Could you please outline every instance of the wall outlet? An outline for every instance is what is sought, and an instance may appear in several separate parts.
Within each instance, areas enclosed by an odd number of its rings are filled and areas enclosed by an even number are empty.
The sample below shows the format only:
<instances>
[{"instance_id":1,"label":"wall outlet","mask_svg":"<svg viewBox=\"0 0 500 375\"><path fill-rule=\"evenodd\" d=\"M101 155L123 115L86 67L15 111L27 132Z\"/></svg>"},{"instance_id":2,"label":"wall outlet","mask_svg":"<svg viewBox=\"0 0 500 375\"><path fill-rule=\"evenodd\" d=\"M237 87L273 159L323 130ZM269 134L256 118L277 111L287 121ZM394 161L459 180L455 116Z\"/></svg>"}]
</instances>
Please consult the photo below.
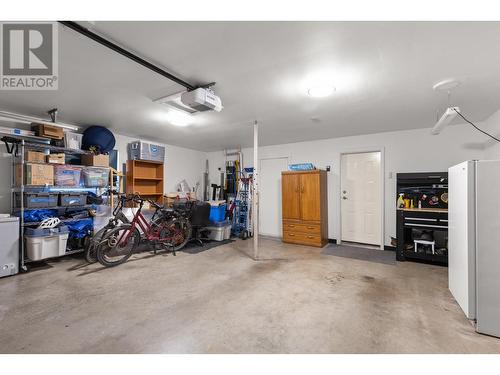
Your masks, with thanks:
<instances>
[{"instance_id":1,"label":"wall outlet","mask_svg":"<svg viewBox=\"0 0 500 375\"><path fill-rule=\"evenodd\" d=\"M331 168L332 167L328 165L327 167L326 165L326 171L329 172L330 172Z\"/></svg>"}]
</instances>

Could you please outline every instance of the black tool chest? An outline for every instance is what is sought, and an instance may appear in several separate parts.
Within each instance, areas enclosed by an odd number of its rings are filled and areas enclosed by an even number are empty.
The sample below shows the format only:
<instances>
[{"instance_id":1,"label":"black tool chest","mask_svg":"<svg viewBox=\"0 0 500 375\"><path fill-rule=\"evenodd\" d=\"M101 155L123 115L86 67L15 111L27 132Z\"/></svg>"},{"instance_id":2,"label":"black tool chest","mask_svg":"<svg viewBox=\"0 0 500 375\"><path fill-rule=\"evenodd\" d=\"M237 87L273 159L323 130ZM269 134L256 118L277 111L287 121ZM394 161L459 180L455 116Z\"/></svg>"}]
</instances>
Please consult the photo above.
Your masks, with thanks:
<instances>
[{"instance_id":1,"label":"black tool chest","mask_svg":"<svg viewBox=\"0 0 500 375\"><path fill-rule=\"evenodd\" d=\"M444 202L440 197L445 193L447 199L448 181L447 172L437 173L397 173L397 194L403 193L405 198L413 200L412 207L397 208L397 260L401 261L410 260L415 260L447 265L448 259L447 241L448 237L448 201ZM423 238L428 239L433 245L425 245L414 243ZM416 205L420 200L420 208ZM437 203L435 197L439 198Z\"/></svg>"}]
</instances>

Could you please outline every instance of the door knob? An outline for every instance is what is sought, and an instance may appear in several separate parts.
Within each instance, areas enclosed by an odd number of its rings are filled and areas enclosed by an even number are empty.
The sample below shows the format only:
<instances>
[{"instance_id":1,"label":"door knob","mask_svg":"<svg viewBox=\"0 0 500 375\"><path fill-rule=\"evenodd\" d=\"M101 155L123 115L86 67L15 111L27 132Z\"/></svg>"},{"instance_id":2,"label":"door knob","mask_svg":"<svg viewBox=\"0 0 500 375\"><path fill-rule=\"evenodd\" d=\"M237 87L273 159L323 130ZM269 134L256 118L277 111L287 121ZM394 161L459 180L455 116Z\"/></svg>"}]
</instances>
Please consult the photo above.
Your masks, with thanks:
<instances>
[{"instance_id":1,"label":"door knob","mask_svg":"<svg viewBox=\"0 0 500 375\"><path fill-rule=\"evenodd\" d=\"M348 198L345 196L342 197L343 200L347 200Z\"/></svg>"}]
</instances>

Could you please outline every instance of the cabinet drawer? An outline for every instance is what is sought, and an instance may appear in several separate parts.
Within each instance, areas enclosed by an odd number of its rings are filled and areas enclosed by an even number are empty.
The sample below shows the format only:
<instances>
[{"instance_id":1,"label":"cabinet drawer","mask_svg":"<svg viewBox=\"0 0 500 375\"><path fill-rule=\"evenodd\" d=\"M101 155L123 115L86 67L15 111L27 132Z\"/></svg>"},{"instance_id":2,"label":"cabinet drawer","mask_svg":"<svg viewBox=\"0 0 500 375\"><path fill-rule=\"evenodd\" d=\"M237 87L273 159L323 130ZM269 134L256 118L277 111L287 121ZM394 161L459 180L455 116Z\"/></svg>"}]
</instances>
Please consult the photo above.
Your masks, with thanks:
<instances>
[{"instance_id":1,"label":"cabinet drawer","mask_svg":"<svg viewBox=\"0 0 500 375\"><path fill-rule=\"evenodd\" d=\"M288 221L284 221L283 224L283 231L303 232L306 233L311 234L315 234L319 235L321 232L321 228L319 224L309 224L292 222Z\"/></svg>"},{"instance_id":2,"label":"cabinet drawer","mask_svg":"<svg viewBox=\"0 0 500 375\"><path fill-rule=\"evenodd\" d=\"M284 230L283 233L283 242L289 242L299 244L309 245L316 246L322 246L321 236L318 234L314 234Z\"/></svg>"}]
</instances>

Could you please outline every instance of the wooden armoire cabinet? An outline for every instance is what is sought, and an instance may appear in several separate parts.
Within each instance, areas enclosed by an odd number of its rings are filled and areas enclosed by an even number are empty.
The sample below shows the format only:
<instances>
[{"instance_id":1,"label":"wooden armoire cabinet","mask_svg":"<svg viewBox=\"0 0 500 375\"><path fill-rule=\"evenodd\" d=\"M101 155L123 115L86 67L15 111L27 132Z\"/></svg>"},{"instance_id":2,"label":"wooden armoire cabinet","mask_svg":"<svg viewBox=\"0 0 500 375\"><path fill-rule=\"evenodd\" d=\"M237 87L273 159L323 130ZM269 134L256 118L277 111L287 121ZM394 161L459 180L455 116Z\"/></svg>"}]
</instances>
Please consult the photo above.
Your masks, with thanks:
<instances>
[{"instance_id":1,"label":"wooden armoire cabinet","mask_svg":"<svg viewBox=\"0 0 500 375\"><path fill-rule=\"evenodd\" d=\"M314 170L310 171L286 171L282 172L282 198L283 242L322 247L328 243L328 216L327 193L327 175L325 170Z\"/></svg>"}]
</instances>

